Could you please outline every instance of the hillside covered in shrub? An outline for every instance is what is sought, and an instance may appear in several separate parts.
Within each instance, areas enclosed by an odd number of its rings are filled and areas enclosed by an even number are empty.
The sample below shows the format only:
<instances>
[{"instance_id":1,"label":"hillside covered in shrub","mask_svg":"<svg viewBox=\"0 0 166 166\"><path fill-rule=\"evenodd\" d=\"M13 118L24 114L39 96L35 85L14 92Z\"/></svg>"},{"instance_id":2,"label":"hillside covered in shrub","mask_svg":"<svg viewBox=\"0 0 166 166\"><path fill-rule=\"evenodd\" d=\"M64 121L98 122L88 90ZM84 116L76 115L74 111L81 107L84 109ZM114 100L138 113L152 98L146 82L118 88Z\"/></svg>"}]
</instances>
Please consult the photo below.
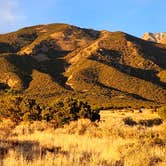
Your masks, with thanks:
<instances>
[{"instance_id":1,"label":"hillside covered in shrub","mask_svg":"<svg viewBox=\"0 0 166 166\"><path fill-rule=\"evenodd\" d=\"M15 32L0 35L0 96L16 93L26 97L38 99L45 102L68 96L69 97L79 98L84 101L88 101L90 104L102 107L109 107L113 106L124 107L128 106L133 107L144 106L144 107L166 103L166 45L143 40L125 33L121 32L98 31L90 29L85 29L70 25L64 24L50 24L48 25L40 25L21 29Z\"/></svg>"}]
</instances>

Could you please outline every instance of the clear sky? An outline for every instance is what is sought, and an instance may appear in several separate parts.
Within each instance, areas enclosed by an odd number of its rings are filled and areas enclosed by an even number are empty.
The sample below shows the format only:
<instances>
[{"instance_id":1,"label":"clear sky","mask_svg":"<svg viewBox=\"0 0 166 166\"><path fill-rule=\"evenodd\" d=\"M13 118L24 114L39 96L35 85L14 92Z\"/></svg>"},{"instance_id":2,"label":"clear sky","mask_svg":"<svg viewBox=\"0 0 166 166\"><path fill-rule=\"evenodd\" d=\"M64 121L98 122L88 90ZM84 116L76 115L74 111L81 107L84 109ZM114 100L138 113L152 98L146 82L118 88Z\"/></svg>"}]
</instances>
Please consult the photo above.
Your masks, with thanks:
<instances>
[{"instance_id":1,"label":"clear sky","mask_svg":"<svg viewBox=\"0 0 166 166\"><path fill-rule=\"evenodd\" d=\"M91 28L99 30L103 29L113 31L123 31L131 34L137 36L141 36L145 32L166 32L166 0L0 0L0 33L4 33L8 32L13 31L22 27L39 24L56 23L66 23L86 28Z\"/></svg>"}]
</instances>

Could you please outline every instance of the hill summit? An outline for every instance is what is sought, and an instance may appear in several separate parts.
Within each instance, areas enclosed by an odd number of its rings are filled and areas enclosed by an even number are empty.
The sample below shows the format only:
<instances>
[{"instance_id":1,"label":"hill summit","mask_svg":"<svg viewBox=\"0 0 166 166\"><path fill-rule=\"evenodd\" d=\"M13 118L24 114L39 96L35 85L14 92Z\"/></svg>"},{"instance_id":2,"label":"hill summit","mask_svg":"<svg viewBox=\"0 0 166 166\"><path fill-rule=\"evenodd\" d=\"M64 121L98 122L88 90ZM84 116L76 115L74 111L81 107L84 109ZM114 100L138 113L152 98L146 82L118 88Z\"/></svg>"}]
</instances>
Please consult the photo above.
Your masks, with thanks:
<instances>
[{"instance_id":1,"label":"hill summit","mask_svg":"<svg viewBox=\"0 0 166 166\"><path fill-rule=\"evenodd\" d=\"M96 31L96 30L80 28L72 25L62 24L49 24L23 28L15 32L0 35L0 84L1 94L4 95L7 89L13 90L26 96L31 96L45 100L43 99L57 98L65 96L73 96L88 101L93 104L101 105L114 105L114 103L126 103L135 102L137 105L139 102L146 103L165 103L166 99L166 45L147 41L122 32Z\"/></svg>"}]
</instances>

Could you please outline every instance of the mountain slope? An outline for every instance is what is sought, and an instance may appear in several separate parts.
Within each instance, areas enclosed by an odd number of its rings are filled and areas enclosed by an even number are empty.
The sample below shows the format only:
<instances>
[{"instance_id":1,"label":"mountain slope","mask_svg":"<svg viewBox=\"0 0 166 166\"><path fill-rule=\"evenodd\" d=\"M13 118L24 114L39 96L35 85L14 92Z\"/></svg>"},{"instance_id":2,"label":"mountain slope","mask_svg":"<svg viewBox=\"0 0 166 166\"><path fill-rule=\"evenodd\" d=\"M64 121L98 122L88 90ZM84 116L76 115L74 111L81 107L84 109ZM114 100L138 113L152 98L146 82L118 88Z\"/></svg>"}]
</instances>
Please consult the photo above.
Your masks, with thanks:
<instances>
[{"instance_id":1,"label":"mountain slope","mask_svg":"<svg viewBox=\"0 0 166 166\"><path fill-rule=\"evenodd\" d=\"M0 83L17 90L21 90L24 95L29 95L41 98L57 97L71 95L87 100L93 103L101 105L104 103L109 104L114 101L135 101L165 103L166 99L166 45L149 42L121 32L97 31L89 29L84 29L69 25L63 24L51 24L49 25L41 25L22 29L16 32L0 35L0 59L1 63L0 72Z\"/></svg>"}]
</instances>

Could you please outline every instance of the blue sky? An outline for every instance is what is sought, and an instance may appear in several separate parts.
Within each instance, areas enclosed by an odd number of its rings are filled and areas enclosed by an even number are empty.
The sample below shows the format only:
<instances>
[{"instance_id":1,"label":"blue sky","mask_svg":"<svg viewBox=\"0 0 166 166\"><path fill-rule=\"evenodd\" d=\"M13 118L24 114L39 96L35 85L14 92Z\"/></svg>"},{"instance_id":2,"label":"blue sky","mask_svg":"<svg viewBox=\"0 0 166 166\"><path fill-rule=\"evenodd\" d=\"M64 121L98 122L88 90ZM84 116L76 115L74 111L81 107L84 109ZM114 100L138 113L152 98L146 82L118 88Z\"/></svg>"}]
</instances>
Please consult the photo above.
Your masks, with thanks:
<instances>
[{"instance_id":1,"label":"blue sky","mask_svg":"<svg viewBox=\"0 0 166 166\"><path fill-rule=\"evenodd\" d=\"M99 30L103 29L113 31L123 31L131 34L137 36L141 36L145 32L166 32L166 0L0 0L0 33L4 33L16 30L22 27L39 24L55 23L58 22L66 23L86 28L91 28Z\"/></svg>"}]
</instances>

